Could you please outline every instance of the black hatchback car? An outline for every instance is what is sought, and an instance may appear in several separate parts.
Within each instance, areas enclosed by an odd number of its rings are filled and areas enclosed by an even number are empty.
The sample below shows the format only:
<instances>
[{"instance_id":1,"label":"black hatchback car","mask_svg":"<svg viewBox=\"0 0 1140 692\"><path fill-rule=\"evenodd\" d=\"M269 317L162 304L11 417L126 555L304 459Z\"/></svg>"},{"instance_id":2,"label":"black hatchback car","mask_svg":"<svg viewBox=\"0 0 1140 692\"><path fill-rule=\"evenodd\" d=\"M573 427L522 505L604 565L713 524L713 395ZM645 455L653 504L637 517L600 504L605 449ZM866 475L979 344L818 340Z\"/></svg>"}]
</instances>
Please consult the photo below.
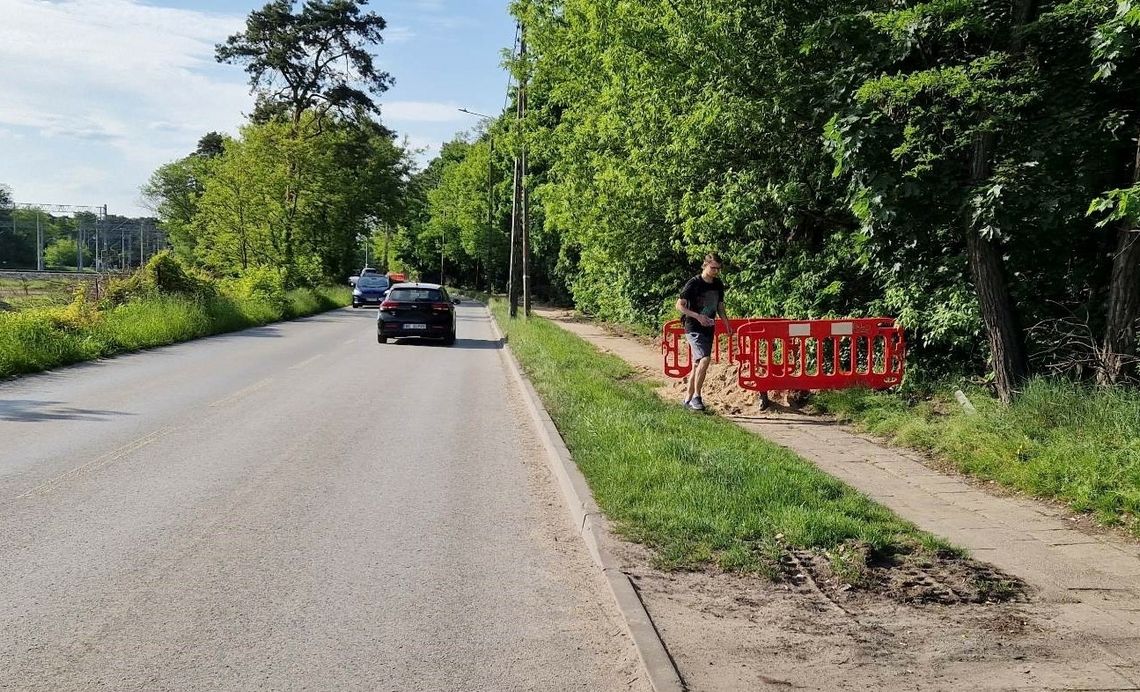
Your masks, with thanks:
<instances>
[{"instance_id":1,"label":"black hatchback car","mask_svg":"<svg viewBox=\"0 0 1140 692\"><path fill-rule=\"evenodd\" d=\"M452 299L444 288L437 284L415 283L400 283L392 286L380 307L377 319L377 341L383 345L389 338L418 337L441 339L448 345L455 343L456 334L455 305L459 303L458 299Z\"/></svg>"}]
</instances>

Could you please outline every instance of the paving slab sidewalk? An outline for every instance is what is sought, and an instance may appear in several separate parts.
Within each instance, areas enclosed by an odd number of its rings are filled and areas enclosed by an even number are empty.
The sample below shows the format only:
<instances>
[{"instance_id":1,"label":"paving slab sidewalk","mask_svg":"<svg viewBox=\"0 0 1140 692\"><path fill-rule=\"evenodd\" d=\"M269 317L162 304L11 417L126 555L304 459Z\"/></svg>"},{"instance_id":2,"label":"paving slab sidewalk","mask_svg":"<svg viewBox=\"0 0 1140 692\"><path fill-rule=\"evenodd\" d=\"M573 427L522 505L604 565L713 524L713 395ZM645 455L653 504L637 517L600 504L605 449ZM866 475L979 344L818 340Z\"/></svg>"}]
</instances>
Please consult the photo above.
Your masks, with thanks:
<instances>
[{"instance_id":1,"label":"paving slab sidewalk","mask_svg":"<svg viewBox=\"0 0 1140 692\"><path fill-rule=\"evenodd\" d=\"M1056 606L1054 624L1087 641L1088 645L1100 649L1116 671L1140 685L1140 545L1109 535L1096 535L1075 528L1064 511L1028 498L995 496L960 479L929 468L915 455L884 446L843 426L818 417L784 413L758 415L731 417L738 424L794 452L922 528L967 549L976 557L1024 580L1036 590L1036 600ZM595 323L575 318L565 310L538 309L534 312L638 368L665 381L660 351L626 337L613 335Z\"/></svg>"}]
</instances>

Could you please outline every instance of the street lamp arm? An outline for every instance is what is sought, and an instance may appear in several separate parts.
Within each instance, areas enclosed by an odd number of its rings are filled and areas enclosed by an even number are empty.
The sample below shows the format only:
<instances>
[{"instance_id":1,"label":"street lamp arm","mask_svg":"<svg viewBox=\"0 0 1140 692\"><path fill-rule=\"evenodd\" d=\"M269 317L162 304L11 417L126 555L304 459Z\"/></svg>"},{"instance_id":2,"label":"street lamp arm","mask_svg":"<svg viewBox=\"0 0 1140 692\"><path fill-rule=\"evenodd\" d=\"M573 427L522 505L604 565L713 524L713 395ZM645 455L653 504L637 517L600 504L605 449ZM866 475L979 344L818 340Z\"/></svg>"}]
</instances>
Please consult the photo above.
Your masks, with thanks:
<instances>
[{"instance_id":1,"label":"street lamp arm","mask_svg":"<svg viewBox=\"0 0 1140 692\"><path fill-rule=\"evenodd\" d=\"M472 115L489 120L496 120L495 116L492 116L477 112L469 110L465 108L458 108L457 110L464 113Z\"/></svg>"}]
</instances>

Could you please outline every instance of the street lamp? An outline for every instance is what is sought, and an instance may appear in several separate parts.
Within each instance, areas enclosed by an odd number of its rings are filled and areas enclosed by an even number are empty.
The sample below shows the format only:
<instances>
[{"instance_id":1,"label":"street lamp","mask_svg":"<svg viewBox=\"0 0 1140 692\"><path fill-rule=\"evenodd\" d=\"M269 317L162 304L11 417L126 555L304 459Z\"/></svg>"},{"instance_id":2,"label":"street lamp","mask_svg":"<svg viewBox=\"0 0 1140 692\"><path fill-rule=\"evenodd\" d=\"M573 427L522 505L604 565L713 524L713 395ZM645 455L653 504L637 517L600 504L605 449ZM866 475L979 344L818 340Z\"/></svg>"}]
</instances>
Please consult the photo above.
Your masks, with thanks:
<instances>
[{"instance_id":1,"label":"street lamp","mask_svg":"<svg viewBox=\"0 0 1140 692\"><path fill-rule=\"evenodd\" d=\"M469 110L465 108L459 108L458 110L461 112L472 115L489 120L495 120L496 118L492 116Z\"/></svg>"},{"instance_id":2,"label":"street lamp","mask_svg":"<svg viewBox=\"0 0 1140 692\"><path fill-rule=\"evenodd\" d=\"M486 277L487 290L489 295L493 290L490 267L491 261L491 239L493 235L494 194L493 187L493 135L489 126L487 132L489 145L488 162L488 176L487 180L488 196L487 235L485 239L485 249L484 270ZM475 116L487 121L496 121L495 117L463 108L458 108L460 112Z\"/></svg>"},{"instance_id":3,"label":"street lamp","mask_svg":"<svg viewBox=\"0 0 1140 692\"><path fill-rule=\"evenodd\" d=\"M364 267L369 267L370 253L369 254L371 237L368 235L361 233L356 236L357 242L362 244L364 248Z\"/></svg>"}]
</instances>

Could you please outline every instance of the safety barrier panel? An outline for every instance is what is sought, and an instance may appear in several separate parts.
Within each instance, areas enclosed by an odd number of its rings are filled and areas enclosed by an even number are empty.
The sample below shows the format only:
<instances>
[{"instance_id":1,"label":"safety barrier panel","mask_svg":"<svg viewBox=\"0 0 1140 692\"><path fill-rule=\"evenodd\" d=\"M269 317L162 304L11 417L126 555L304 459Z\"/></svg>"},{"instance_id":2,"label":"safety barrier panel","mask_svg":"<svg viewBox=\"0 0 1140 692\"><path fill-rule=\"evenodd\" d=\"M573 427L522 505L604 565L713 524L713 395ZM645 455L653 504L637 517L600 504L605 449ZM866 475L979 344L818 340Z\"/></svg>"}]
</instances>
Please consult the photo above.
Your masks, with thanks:
<instances>
[{"instance_id":1,"label":"safety barrier panel","mask_svg":"<svg viewBox=\"0 0 1140 692\"><path fill-rule=\"evenodd\" d=\"M679 379L686 377L692 369L693 365L685 337L686 331L679 319L666 323L663 329L663 337L661 346L664 357L664 369L667 376ZM711 357L713 362L720 362L721 357L722 343L726 342L725 351L730 362L735 359L735 345L733 340L722 339L726 334L723 321L718 318L715 327ZM746 324L755 320L738 318L729 320L734 330L738 330Z\"/></svg>"},{"instance_id":2,"label":"safety barrier panel","mask_svg":"<svg viewBox=\"0 0 1140 692\"><path fill-rule=\"evenodd\" d=\"M860 318L799 321L780 319L735 319L730 321L738 338L728 341L726 352L730 361L738 363L738 383L744 389L762 391L786 389L805 390L824 390L858 387L884 389L901 383L904 374L906 349L903 329L887 318ZM681 379L691 372L693 365L688 348L681 348L685 333L678 320L665 325L662 344L665 375ZM718 321L712 357L714 362L720 361L722 337L725 333L722 322Z\"/></svg>"}]
</instances>

